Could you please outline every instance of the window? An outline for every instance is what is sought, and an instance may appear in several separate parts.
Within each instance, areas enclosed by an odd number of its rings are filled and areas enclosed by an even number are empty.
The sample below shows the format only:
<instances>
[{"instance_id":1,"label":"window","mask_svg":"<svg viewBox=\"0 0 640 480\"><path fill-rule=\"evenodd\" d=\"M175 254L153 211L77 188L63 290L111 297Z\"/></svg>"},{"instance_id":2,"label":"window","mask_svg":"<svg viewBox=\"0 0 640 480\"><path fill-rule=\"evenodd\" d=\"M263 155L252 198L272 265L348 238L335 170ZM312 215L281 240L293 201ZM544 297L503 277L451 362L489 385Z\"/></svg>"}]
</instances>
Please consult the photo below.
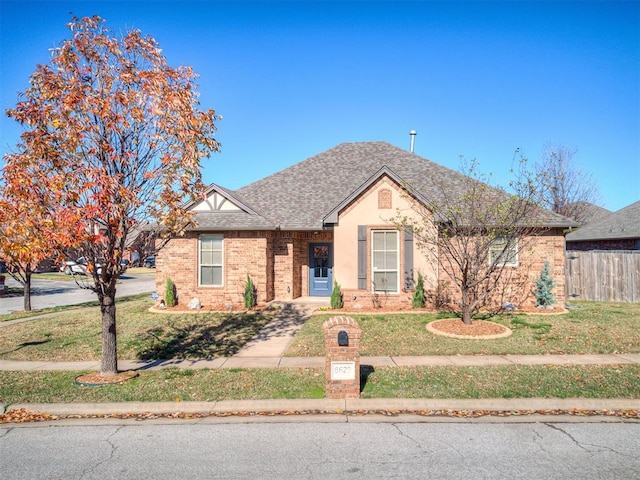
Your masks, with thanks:
<instances>
[{"instance_id":1,"label":"window","mask_svg":"<svg viewBox=\"0 0 640 480\"><path fill-rule=\"evenodd\" d=\"M395 230L382 230L380 231L372 231L372 275L373 291L380 292L397 293L399 290L399 240L398 242L399 232Z\"/></svg>"},{"instance_id":2,"label":"window","mask_svg":"<svg viewBox=\"0 0 640 480\"><path fill-rule=\"evenodd\" d=\"M498 265L501 260L504 266L517 266L518 262L517 250L518 243L517 239L513 239L509 240L505 238L497 238L492 243L489 249L489 261L492 265L496 261Z\"/></svg>"},{"instance_id":3,"label":"window","mask_svg":"<svg viewBox=\"0 0 640 480\"><path fill-rule=\"evenodd\" d=\"M223 235L202 235L199 239L199 284L203 286L223 286Z\"/></svg>"},{"instance_id":4,"label":"window","mask_svg":"<svg viewBox=\"0 0 640 480\"><path fill-rule=\"evenodd\" d=\"M313 248L313 253L312 266L314 270L314 278L329 278L329 245L314 245Z\"/></svg>"}]
</instances>

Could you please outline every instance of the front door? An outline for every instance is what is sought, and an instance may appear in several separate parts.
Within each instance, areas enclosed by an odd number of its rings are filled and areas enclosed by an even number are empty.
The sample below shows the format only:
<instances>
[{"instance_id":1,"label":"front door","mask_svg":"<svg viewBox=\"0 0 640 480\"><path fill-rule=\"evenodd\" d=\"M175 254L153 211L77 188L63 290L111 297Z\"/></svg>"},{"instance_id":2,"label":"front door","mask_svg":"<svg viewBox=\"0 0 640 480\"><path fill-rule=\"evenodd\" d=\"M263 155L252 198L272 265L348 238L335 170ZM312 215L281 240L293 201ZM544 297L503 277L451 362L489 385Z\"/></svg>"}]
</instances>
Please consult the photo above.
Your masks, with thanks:
<instances>
[{"instance_id":1,"label":"front door","mask_svg":"<svg viewBox=\"0 0 640 480\"><path fill-rule=\"evenodd\" d=\"M331 244L327 243L318 243L309 245L309 296L330 296L332 288L332 253Z\"/></svg>"}]
</instances>

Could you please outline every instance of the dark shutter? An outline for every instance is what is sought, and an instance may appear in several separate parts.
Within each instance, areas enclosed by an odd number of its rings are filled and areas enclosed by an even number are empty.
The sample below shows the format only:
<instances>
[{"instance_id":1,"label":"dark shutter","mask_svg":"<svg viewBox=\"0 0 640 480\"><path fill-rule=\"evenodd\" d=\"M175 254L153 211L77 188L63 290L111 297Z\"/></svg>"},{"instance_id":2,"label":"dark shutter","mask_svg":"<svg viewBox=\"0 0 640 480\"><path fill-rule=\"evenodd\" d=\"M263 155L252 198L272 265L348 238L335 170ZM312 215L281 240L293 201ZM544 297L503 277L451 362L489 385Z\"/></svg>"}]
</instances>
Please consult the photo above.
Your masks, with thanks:
<instances>
[{"instance_id":1,"label":"dark shutter","mask_svg":"<svg viewBox=\"0 0 640 480\"><path fill-rule=\"evenodd\" d=\"M367 289L367 251L366 247L367 235L367 225L359 225L358 228L358 289L365 290Z\"/></svg>"},{"instance_id":2,"label":"dark shutter","mask_svg":"<svg viewBox=\"0 0 640 480\"><path fill-rule=\"evenodd\" d=\"M411 228L407 227L404 232L404 254L405 286L405 290L413 290L415 287L413 267L413 232Z\"/></svg>"}]
</instances>

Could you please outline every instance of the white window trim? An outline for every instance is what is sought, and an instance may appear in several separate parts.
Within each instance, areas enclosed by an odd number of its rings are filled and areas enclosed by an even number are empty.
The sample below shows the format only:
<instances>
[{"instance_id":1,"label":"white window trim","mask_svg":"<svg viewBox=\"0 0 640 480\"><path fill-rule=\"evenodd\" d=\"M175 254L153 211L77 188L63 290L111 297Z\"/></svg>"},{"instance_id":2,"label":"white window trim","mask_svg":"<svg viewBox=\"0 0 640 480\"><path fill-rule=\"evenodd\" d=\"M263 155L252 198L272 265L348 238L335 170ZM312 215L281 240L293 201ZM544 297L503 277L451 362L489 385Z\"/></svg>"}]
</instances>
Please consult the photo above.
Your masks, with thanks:
<instances>
[{"instance_id":1,"label":"white window trim","mask_svg":"<svg viewBox=\"0 0 640 480\"><path fill-rule=\"evenodd\" d=\"M198 276L198 286L201 287L216 287L214 288L224 287L225 270L224 261L224 234L203 234L198 237L198 256L197 260ZM203 239L212 238L220 238L222 241L222 246L221 251L222 255L221 274L221 284L203 284L202 281L202 274L201 276L203 266L219 266L214 264L210 265L205 265L201 263L201 257Z\"/></svg>"},{"instance_id":2,"label":"white window trim","mask_svg":"<svg viewBox=\"0 0 640 480\"><path fill-rule=\"evenodd\" d=\"M382 229L371 229L371 253L370 257L371 275L371 289L373 293L383 293L396 294L400 293L400 235L398 230ZM374 234L381 232L387 233L391 232L396 234L397 256L395 270L383 269L378 269L374 268L374 239L373 241ZM394 289L380 290L376 290L375 284L373 280L374 276L374 272L394 272L396 273L397 281Z\"/></svg>"},{"instance_id":3,"label":"white window trim","mask_svg":"<svg viewBox=\"0 0 640 480\"><path fill-rule=\"evenodd\" d=\"M513 246L514 253L510 260L508 259L501 263L497 263L496 265L501 265L509 267L517 267L519 264L518 260L519 246L519 242L518 238L515 238L515 243ZM493 264L495 258L495 254L499 252L494 253L494 247L490 245L489 250L489 254L488 256L489 264ZM508 240L503 237L498 237L493 241L496 245L496 251L499 247L501 251L503 247L497 245L504 243Z\"/></svg>"}]
</instances>

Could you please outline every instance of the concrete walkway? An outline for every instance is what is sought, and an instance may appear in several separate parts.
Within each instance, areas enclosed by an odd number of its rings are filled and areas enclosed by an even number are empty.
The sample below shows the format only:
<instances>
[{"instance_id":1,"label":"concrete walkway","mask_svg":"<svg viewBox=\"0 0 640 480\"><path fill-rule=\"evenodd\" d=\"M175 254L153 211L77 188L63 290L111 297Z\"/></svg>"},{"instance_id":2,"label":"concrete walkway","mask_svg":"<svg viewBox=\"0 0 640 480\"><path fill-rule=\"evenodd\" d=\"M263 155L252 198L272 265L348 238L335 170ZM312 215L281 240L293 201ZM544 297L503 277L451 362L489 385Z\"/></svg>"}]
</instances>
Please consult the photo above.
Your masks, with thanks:
<instances>
[{"instance_id":1,"label":"concrete walkway","mask_svg":"<svg viewBox=\"0 0 640 480\"><path fill-rule=\"evenodd\" d=\"M282 356L288 349L298 331L317 309L329 306L329 301L324 297L303 297L290 302L274 302L270 305L280 308L274 320L267 325L234 356L241 358L253 358L276 357Z\"/></svg>"},{"instance_id":2,"label":"concrete walkway","mask_svg":"<svg viewBox=\"0 0 640 480\"><path fill-rule=\"evenodd\" d=\"M375 367L445 366L496 366L521 365L640 365L640 354L598 354L594 355L468 355L442 356L405 356L361 357L360 364ZM119 360L118 365L121 370L154 370L170 368L193 369L242 368L309 368L324 367L325 357L242 356L201 359L179 360L174 359L160 360ZM79 371L84 370L97 371L100 367L100 361L57 362L49 361L26 361L0 360L0 371Z\"/></svg>"}]
</instances>

